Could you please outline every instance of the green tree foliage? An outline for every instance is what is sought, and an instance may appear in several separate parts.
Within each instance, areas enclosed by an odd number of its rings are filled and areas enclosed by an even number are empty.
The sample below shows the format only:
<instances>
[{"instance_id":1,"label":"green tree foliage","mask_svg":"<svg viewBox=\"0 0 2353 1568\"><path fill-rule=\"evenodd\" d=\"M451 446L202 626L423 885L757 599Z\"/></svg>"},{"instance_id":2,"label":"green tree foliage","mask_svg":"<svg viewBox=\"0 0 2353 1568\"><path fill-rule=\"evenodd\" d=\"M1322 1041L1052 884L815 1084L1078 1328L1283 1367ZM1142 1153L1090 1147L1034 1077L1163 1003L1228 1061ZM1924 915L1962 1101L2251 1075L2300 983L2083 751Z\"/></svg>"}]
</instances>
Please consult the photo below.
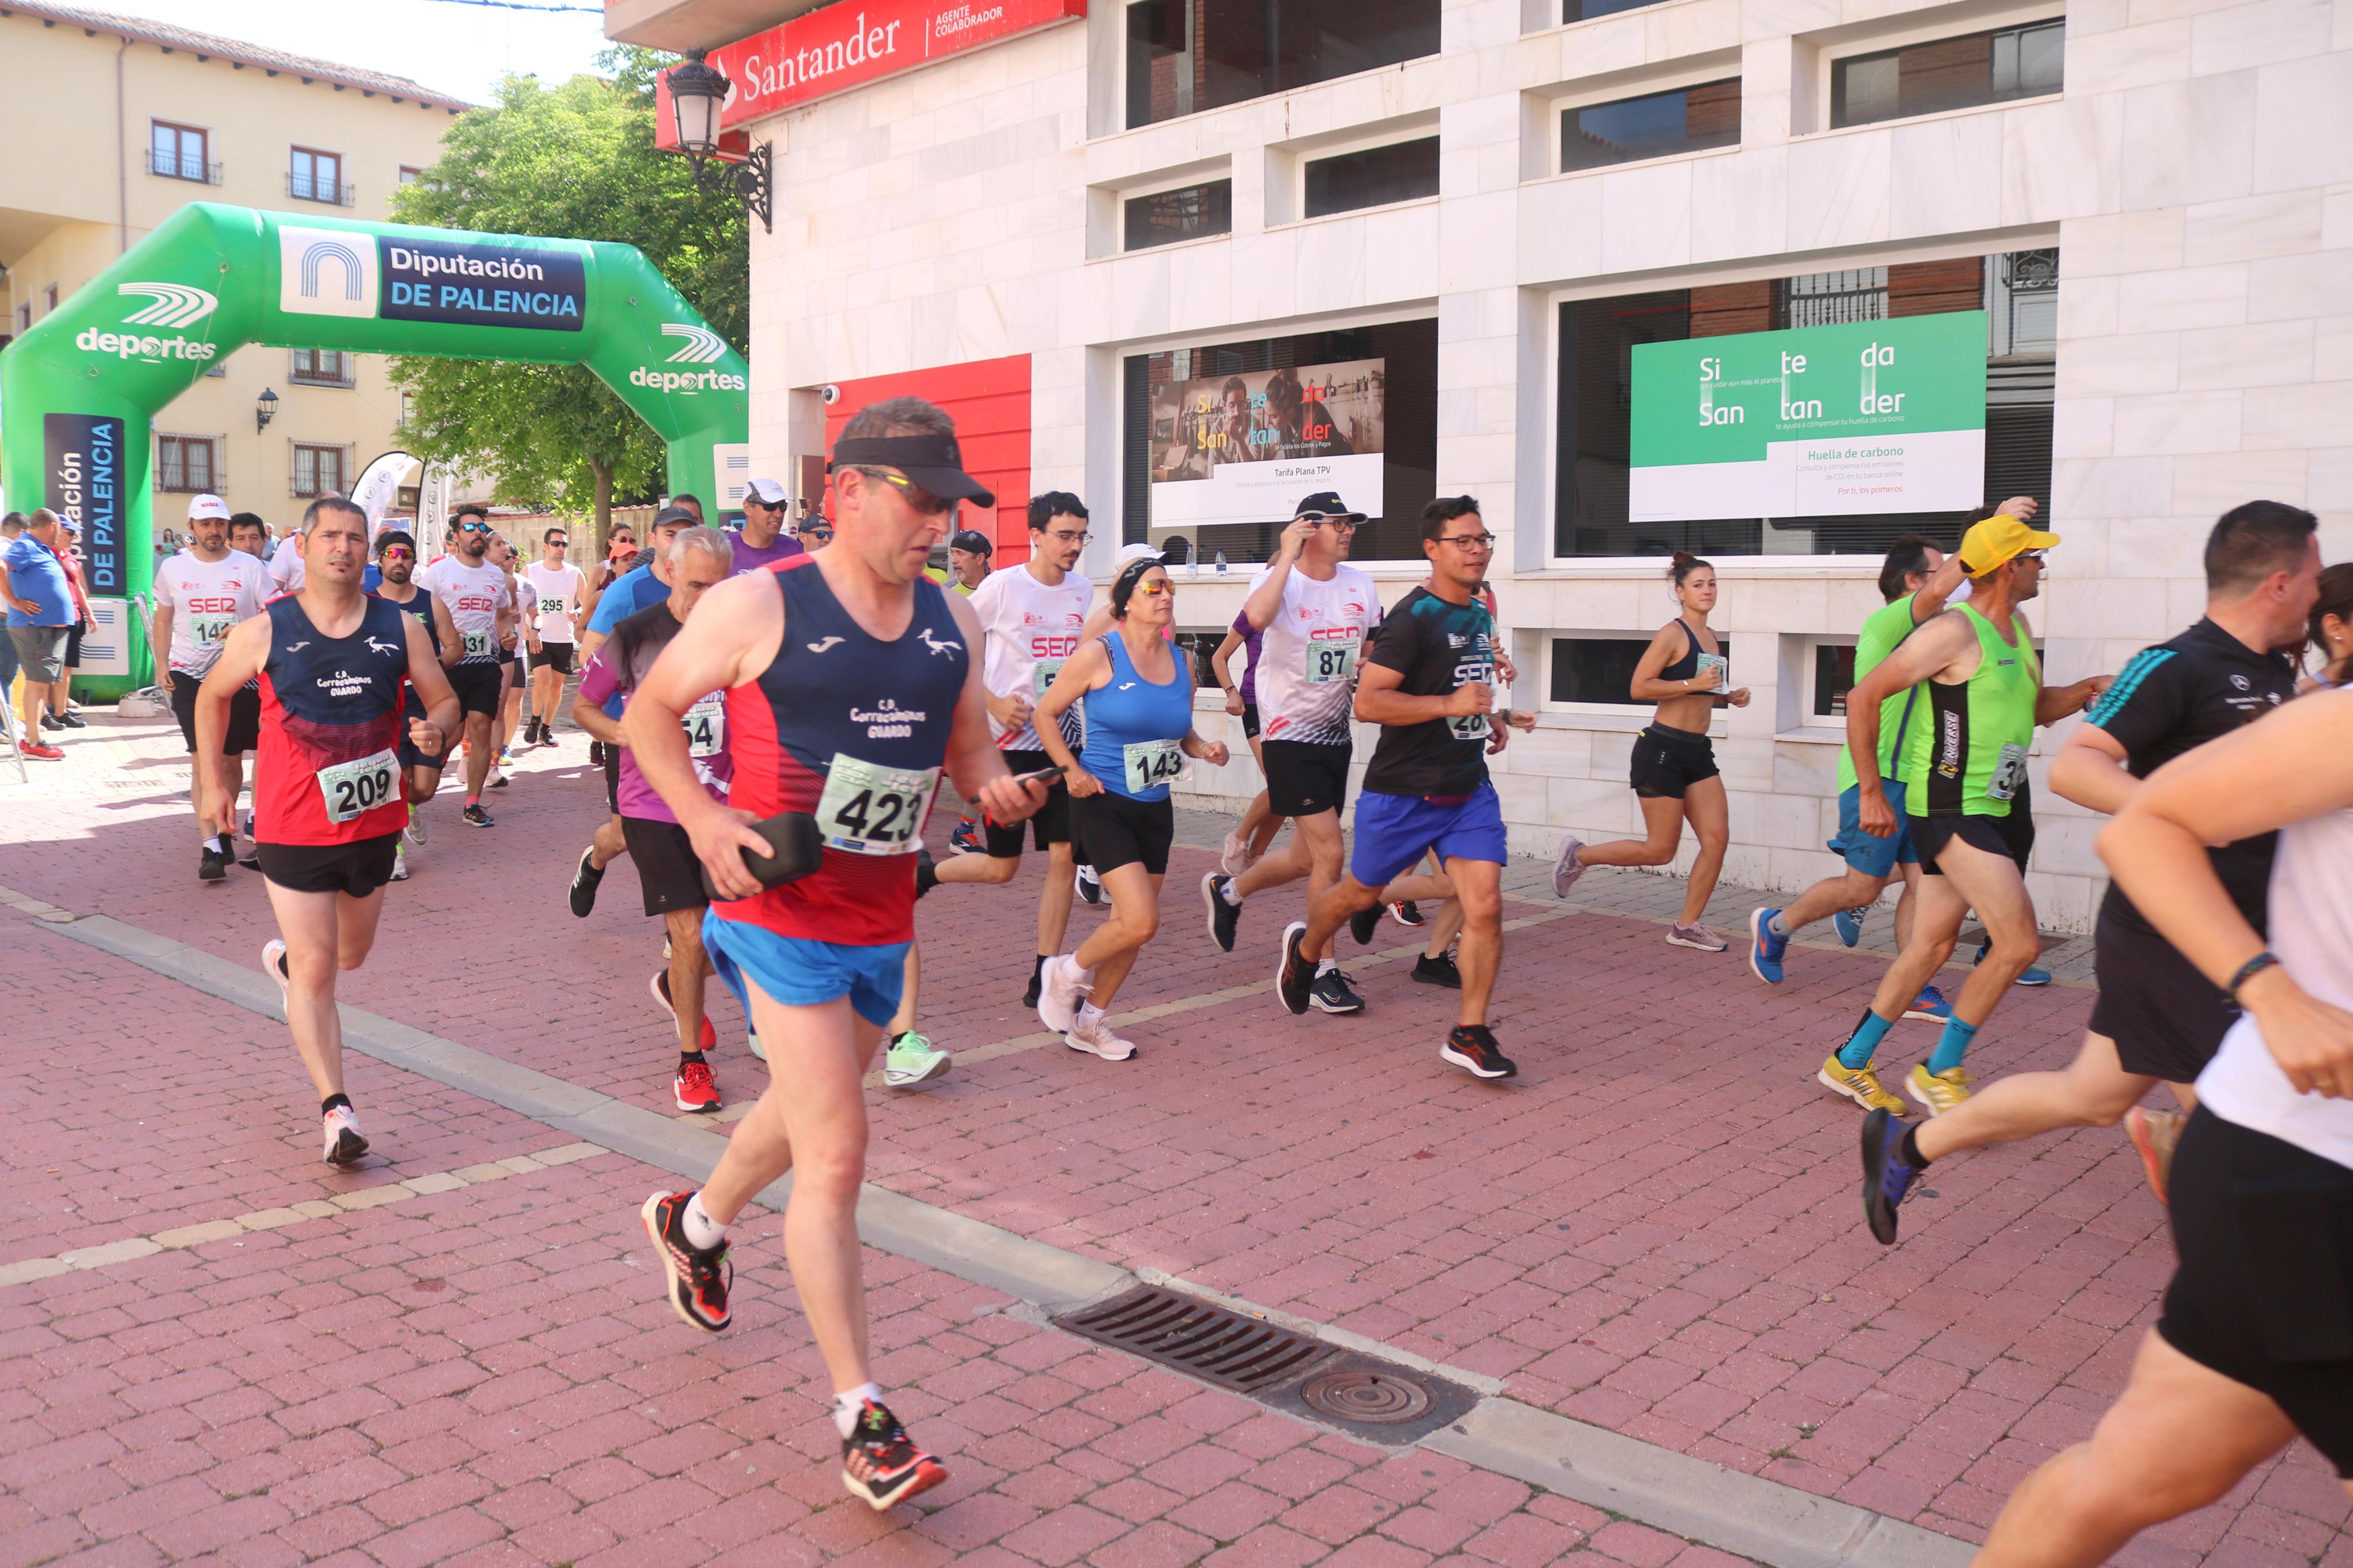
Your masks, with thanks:
<instances>
[{"instance_id":1,"label":"green tree foliage","mask_svg":"<svg viewBox=\"0 0 2353 1568\"><path fill-rule=\"evenodd\" d=\"M654 75L675 57L623 45L599 58L612 79L584 74L551 87L530 76L510 75L499 85L496 107L462 114L443 135L440 159L394 199L396 222L521 235L616 241L638 247L717 331L738 346L748 342L747 232L739 198L696 186L685 158L654 149ZM413 395L405 439L420 458L458 471L492 476L501 500L591 513L600 548L615 498L659 491L664 476L664 445L607 387L584 367L399 357L389 367L394 384Z\"/></svg>"}]
</instances>

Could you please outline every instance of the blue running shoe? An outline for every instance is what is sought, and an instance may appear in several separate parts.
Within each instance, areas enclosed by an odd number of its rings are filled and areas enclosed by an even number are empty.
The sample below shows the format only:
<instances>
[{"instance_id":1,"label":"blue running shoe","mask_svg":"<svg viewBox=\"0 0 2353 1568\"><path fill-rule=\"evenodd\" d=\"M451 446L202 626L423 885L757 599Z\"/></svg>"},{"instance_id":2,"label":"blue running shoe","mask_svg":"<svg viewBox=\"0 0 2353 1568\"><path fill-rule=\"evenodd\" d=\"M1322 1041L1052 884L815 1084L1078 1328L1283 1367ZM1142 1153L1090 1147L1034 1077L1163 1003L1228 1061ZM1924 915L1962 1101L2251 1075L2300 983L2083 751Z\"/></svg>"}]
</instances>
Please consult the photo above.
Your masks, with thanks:
<instances>
[{"instance_id":1,"label":"blue running shoe","mask_svg":"<svg viewBox=\"0 0 2353 1568\"><path fill-rule=\"evenodd\" d=\"M1941 1023L1948 1021L1952 1015L1950 1006L1936 985L1930 984L1924 987L1903 1015L1905 1018Z\"/></svg>"},{"instance_id":2,"label":"blue running shoe","mask_svg":"<svg viewBox=\"0 0 2353 1568\"><path fill-rule=\"evenodd\" d=\"M2031 965L2013 982L2016 985L2027 987L2047 986L2053 982L2052 973L2039 966ZM1987 941L1978 949L1974 962L1982 963L1990 952L1990 942Z\"/></svg>"},{"instance_id":3,"label":"blue running shoe","mask_svg":"<svg viewBox=\"0 0 2353 1568\"><path fill-rule=\"evenodd\" d=\"M1838 910L1833 917L1834 930L1844 946L1852 949L1858 944L1862 930L1863 921L1868 910L1868 906Z\"/></svg>"},{"instance_id":4,"label":"blue running shoe","mask_svg":"<svg viewBox=\"0 0 2353 1568\"><path fill-rule=\"evenodd\" d=\"M1768 907L1753 910L1750 919L1752 950L1749 962L1753 973L1768 984L1779 984L1784 977L1783 958L1788 940L1787 936L1776 935L1769 930L1769 921L1780 912Z\"/></svg>"},{"instance_id":5,"label":"blue running shoe","mask_svg":"<svg viewBox=\"0 0 2353 1568\"><path fill-rule=\"evenodd\" d=\"M1875 1239L1883 1245L1894 1245L1898 1236L1897 1209L1923 1168L1907 1163L1900 1154L1906 1124L1883 1109L1869 1112L1862 1126L1861 1150L1864 1181L1863 1202L1867 1222Z\"/></svg>"}]
</instances>

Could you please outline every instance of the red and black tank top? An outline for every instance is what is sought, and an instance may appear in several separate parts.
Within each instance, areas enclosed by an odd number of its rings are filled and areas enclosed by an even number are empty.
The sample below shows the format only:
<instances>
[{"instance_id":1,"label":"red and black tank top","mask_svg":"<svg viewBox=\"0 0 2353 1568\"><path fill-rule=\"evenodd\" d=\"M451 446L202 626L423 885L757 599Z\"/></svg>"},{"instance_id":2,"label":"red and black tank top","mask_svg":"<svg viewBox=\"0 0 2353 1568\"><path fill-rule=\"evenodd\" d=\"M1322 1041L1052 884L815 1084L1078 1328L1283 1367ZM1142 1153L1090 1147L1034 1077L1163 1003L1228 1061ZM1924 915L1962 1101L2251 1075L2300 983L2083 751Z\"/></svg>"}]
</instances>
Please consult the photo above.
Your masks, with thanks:
<instances>
[{"instance_id":1,"label":"red and black tank top","mask_svg":"<svg viewBox=\"0 0 2353 1568\"><path fill-rule=\"evenodd\" d=\"M408 818L396 749L405 729L402 700L409 669L404 613L389 601L365 596L359 626L347 637L324 637L308 618L298 597L288 595L265 605L270 630L270 647L259 678L262 696L255 835L265 843L315 846L356 842L398 832Z\"/></svg>"}]
</instances>

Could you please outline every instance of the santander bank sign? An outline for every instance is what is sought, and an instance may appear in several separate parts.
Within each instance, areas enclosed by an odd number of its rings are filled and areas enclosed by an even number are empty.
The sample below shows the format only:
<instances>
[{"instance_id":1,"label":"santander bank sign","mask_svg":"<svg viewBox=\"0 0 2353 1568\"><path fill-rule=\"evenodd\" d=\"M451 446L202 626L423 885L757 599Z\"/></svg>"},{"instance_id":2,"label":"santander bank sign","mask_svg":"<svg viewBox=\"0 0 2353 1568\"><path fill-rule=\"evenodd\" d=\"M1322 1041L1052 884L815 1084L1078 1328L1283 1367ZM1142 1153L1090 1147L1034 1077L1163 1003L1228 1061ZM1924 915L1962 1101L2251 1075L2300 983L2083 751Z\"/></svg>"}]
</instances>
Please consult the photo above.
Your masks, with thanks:
<instances>
[{"instance_id":1,"label":"santander bank sign","mask_svg":"<svg viewBox=\"0 0 2353 1568\"><path fill-rule=\"evenodd\" d=\"M722 128L736 127L948 57L1085 15L1086 0L835 0L834 4L712 52L708 58L729 78L733 87L722 111Z\"/></svg>"}]
</instances>

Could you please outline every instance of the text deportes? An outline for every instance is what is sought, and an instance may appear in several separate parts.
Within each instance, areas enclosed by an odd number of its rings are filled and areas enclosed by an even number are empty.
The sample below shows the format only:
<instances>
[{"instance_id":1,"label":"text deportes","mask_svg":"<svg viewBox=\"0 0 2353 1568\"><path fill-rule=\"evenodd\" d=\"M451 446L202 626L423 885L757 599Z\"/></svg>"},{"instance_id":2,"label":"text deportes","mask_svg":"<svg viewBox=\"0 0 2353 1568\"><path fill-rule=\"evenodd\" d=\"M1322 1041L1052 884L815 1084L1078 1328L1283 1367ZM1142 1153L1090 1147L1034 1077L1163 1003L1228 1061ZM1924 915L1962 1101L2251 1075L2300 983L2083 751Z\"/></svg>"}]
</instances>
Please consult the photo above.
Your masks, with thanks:
<instances>
[{"instance_id":1,"label":"text deportes","mask_svg":"<svg viewBox=\"0 0 2353 1568\"><path fill-rule=\"evenodd\" d=\"M631 384L659 391L694 393L702 390L744 391L748 389L747 377L717 371L675 372L641 366L633 370L628 378Z\"/></svg>"},{"instance_id":2,"label":"text deportes","mask_svg":"<svg viewBox=\"0 0 2353 1568\"><path fill-rule=\"evenodd\" d=\"M89 352L114 354L122 359L208 361L219 353L217 344L176 336L164 338L130 333L100 332L94 329L86 329L75 338L76 346Z\"/></svg>"}]
</instances>

